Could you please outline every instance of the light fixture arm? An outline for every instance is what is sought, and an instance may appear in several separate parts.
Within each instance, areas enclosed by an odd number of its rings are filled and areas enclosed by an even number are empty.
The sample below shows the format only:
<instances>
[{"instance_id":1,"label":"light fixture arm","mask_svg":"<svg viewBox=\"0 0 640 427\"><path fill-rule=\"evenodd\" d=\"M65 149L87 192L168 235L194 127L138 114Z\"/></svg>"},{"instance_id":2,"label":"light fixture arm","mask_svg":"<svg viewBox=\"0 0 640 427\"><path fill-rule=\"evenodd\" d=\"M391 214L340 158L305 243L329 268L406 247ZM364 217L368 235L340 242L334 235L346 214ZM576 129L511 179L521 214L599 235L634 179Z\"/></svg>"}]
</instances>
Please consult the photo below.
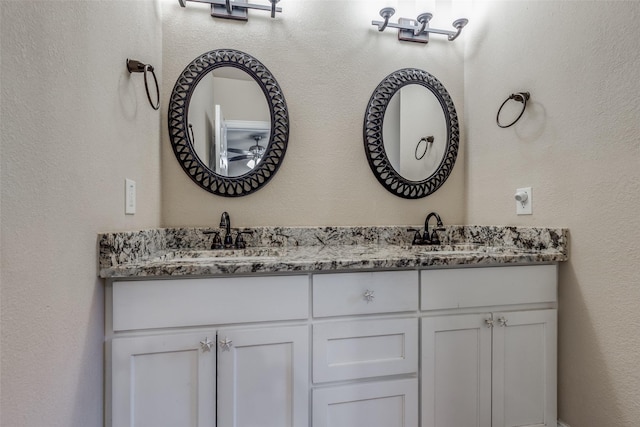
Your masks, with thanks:
<instances>
[{"instance_id":1,"label":"light fixture arm","mask_svg":"<svg viewBox=\"0 0 640 427\"><path fill-rule=\"evenodd\" d=\"M381 8L380 15L384 20L384 22L376 21L372 22L373 25L377 25L380 32L384 31L388 25L390 17L394 15L395 13L395 9L391 7L387 7L382 9Z\"/></svg>"},{"instance_id":2,"label":"light fixture arm","mask_svg":"<svg viewBox=\"0 0 640 427\"><path fill-rule=\"evenodd\" d=\"M276 4L281 0L270 0L271 4L271 18L275 18L276 11L277 12L281 12L282 9L280 8L276 8Z\"/></svg>"},{"instance_id":3,"label":"light fixture arm","mask_svg":"<svg viewBox=\"0 0 640 427\"><path fill-rule=\"evenodd\" d=\"M416 20L404 18L399 18L398 23L389 22L390 17L396 12L393 8L388 7L381 10L380 15L385 21L372 21L372 25L378 26L378 31L382 32L387 28L394 28L399 30L399 39L406 41L411 41L424 43L428 43L428 37L429 33L445 35L449 41L455 40L460 34L462 30L467 24L468 20L464 18L455 20L452 24L456 31L438 29L430 27L429 23L433 16L431 13L423 13L419 15Z\"/></svg>"},{"instance_id":4,"label":"light fixture arm","mask_svg":"<svg viewBox=\"0 0 640 427\"><path fill-rule=\"evenodd\" d=\"M420 14L417 18L416 21L422 25L420 27L416 26L416 28L414 31L414 36L418 36L424 32L428 28L429 22L432 18L434 16L430 13L422 13L424 14Z\"/></svg>"}]
</instances>

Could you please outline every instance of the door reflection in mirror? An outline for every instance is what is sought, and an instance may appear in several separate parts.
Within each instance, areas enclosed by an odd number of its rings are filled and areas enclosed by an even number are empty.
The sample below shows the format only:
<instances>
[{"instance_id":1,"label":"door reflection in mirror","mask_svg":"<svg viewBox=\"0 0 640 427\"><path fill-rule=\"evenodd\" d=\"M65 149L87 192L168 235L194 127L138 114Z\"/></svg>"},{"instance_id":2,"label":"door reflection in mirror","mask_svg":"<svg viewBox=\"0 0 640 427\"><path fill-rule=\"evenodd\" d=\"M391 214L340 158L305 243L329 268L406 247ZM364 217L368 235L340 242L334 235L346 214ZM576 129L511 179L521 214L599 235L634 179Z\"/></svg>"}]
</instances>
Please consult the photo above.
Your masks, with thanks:
<instances>
[{"instance_id":1,"label":"door reflection in mirror","mask_svg":"<svg viewBox=\"0 0 640 427\"><path fill-rule=\"evenodd\" d=\"M409 84L397 91L389 101L384 117L383 132L384 149L391 164L398 174L410 181L423 181L436 172L444 156L447 146L447 125L443 110L438 100L430 90L420 84Z\"/></svg>"},{"instance_id":2,"label":"door reflection in mirror","mask_svg":"<svg viewBox=\"0 0 640 427\"><path fill-rule=\"evenodd\" d=\"M195 152L204 164L212 171L221 176L236 177L250 172L259 162L269 142L270 128L270 111L263 92L257 83L249 74L233 67L220 67L204 76L197 85L191 98L188 111L188 121L191 127L190 138Z\"/></svg>"}]
</instances>

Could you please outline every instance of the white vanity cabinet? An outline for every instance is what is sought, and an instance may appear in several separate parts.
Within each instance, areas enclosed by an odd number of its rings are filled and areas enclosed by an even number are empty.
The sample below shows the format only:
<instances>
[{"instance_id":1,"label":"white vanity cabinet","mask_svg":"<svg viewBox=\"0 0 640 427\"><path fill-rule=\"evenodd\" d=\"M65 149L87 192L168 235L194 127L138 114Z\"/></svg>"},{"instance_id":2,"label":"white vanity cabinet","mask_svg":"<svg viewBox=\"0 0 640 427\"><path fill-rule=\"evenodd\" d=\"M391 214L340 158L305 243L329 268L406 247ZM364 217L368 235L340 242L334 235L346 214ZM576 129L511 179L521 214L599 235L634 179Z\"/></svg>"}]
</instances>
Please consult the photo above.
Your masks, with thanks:
<instances>
[{"instance_id":1,"label":"white vanity cabinet","mask_svg":"<svg viewBox=\"0 0 640 427\"><path fill-rule=\"evenodd\" d=\"M475 427L556 426L556 365L557 267L554 263L533 265L445 268L420 270L322 273L177 279L117 280L107 282L106 337L106 426L113 427Z\"/></svg>"},{"instance_id":2,"label":"white vanity cabinet","mask_svg":"<svg viewBox=\"0 0 640 427\"><path fill-rule=\"evenodd\" d=\"M552 265L500 267L452 270L430 270L421 272L421 305L428 310L421 319L422 353L422 427L477 426L481 427L556 426L556 352L557 346L556 267ZM487 296L479 286L492 291ZM431 315L430 310L444 310Z\"/></svg>"},{"instance_id":3,"label":"white vanity cabinet","mask_svg":"<svg viewBox=\"0 0 640 427\"><path fill-rule=\"evenodd\" d=\"M110 366L107 371L107 425L114 427L203 427L308 426L309 410L309 326L305 323L308 317L309 281L308 276L133 281L111 283L106 321L114 326L108 335Z\"/></svg>"}]
</instances>

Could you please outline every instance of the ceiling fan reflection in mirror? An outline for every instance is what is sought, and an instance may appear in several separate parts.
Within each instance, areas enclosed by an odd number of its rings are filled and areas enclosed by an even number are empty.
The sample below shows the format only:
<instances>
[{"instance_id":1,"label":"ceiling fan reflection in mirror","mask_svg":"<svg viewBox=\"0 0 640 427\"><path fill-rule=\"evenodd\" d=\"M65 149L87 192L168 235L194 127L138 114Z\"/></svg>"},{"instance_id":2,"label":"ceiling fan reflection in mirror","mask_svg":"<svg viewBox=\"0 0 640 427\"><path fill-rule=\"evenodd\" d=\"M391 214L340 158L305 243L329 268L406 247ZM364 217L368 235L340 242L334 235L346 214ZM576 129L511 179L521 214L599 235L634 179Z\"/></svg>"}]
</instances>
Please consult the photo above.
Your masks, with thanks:
<instances>
[{"instance_id":1,"label":"ceiling fan reflection in mirror","mask_svg":"<svg viewBox=\"0 0 640 427\"><path fill-rule=\"evenodd\" d=\"M228 158L230 162L233 161L248 160L247 167L253 169L260 161L266 150L266 147L261 146L259 142L263 137L263 135L258 134L252 135L252 137L255 141L255 145L253 145L247 150L238 149L234 148L227 148L228 152L240 154L240 155Z\"/></svg>"}]
</instances>

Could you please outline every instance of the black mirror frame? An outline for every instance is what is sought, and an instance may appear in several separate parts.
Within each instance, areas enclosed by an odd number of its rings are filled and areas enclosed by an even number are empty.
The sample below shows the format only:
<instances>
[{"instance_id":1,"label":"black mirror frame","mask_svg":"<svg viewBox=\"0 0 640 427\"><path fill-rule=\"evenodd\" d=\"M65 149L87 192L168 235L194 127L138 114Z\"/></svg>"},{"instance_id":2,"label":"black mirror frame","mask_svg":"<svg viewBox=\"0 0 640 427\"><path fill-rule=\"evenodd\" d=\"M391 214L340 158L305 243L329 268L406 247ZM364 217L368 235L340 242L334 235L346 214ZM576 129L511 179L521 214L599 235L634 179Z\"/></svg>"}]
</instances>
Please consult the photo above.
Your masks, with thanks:
<instances>
[{"instance_id":1,"label":"black mirror frame","mask_svg":"<svg viewBox=\"0 0 640 427\"><path fill-rule=\"evenodd\" d=\"M218 49L206 53L193 60L184 70L178 78L172 92L168 109L168 121L169 135L174 153L183 169L191 179L203 189L214 194L227 197L236 197L248 195L263 187L275 174L283 161L288 143L289 131L289 117L286 102L281 89L274 77L262 63L249 54L231 49ZM206 166L197 155L187 132L189 102L199 81L208 73L217 68L231 66L248 73L258 84L264 93L270 111L271 125L269 141L262 159L252 171L238 177L227 177L219 175Z\"/></svg>"},{"instance_id":2,"label":"black mirror frame","mask_svg":"<svg viewBox=\"0 0 640 427\"><path fill-rule=\"evenodd\" d=\"M416 199L425 197L434 192L442 186L451 173L457 157L459 142L459 124L457 114L452 100L444 85L431 74L423 70L411 68L405 68L394 72L384 78L374 91L366 108L363 133L365 150L368 162L374 174L380 183L389 191L397 196L409 199ZM385 151L383 137L383 127L384 117L389 101L401 88L410 84L417 84L423 86L432 92L439 102L444 112L447 130L447 141L445 153L436 171L424 180L420 181L411 181L406 179L397 172L391 164Z\"/></svg>"}]
</instances>

